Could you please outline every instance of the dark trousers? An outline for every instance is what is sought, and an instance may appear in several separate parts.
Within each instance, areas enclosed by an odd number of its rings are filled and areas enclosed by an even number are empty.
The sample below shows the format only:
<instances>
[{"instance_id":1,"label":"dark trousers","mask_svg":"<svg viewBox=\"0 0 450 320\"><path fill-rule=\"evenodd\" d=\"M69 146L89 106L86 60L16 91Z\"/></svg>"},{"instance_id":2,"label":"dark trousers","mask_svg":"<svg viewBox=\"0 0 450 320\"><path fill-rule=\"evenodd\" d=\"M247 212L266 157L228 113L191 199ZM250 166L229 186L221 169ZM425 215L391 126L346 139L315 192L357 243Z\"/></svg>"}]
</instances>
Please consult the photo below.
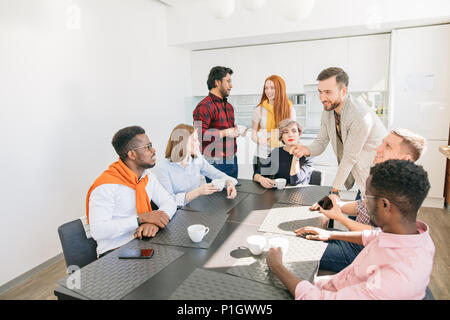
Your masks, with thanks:
<instances>
[{"instance_id":1,"label":"dark trousers","mask_svg":"<svg viewBox=\"0 0 450 320\"><path fill-rule=\"evenodd\" d=\"M335 272L340 272L352 263L356 257L364 248L364 246L345 241L339 240L327 240L328 245L320 261L320 269L328 270Z\"/></svg>"},{"instance_id":2,"label":"dark trousers","mask_svg":"<svg viewBox=\"0 0 450 320\"><path fill-rule=\"evenodd\" d=\"M237 179L238 175L238 169L237 156L234 156L232 159L228 158L229 159L224 159L220 161L216 161L210 162L209 163L217 169L223 172L229 176ZM207 177L205 177L207 183L210 183L211 181L212 180Z\"/></svg>"}]
</instances>

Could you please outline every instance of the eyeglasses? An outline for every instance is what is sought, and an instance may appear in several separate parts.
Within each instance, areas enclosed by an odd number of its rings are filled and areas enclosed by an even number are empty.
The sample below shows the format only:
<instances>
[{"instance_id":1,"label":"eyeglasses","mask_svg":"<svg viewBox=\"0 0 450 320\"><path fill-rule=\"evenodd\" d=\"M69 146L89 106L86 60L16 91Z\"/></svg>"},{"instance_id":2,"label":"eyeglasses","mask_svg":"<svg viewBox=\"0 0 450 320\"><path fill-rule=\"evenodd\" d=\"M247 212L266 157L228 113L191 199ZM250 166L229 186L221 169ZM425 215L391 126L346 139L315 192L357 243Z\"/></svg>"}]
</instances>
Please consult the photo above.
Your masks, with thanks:
<instances>
[{"instance_id":1,"label":"eyeglasses","mask_svg":"<svg viewBox=\"0 0 450 320\"><path fill-rule=\"evenodd\" d=\"M374 198L379 198L378 196L366 195L368 194L364 195L363 195L362 199L366 202L367 202L368 198L372 198L376 199Z\"/></svg>"},{"instance_id":2,"label":"eyeglasses","mask_svg":"<svg viewBox=\"0 0 450 320\"><path fill-rule=\"evenodd\" d=\"M129 150L131 151L132 150L140 149L141 148L148 148L149 151L152 151L152 143L150 142L149 144L135 148Z\"/></svg>"}]
</instances>

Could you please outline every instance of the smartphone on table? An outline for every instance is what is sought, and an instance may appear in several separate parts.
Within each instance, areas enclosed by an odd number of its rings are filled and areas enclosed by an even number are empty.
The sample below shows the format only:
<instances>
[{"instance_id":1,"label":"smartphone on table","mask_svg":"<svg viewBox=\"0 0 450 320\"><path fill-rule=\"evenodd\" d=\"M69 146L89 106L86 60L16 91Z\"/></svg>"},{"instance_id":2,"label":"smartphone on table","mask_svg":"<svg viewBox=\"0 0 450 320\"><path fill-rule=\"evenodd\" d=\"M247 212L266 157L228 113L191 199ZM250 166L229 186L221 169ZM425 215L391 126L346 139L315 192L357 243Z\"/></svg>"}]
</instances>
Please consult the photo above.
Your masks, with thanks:
<instances>
[{"instance_id":1,"label":"smartphone on table","mask_svg":"<svg viewBox=\"0 0 450 320\"><path fill-rule=\"evenodd\" d=\"M119 255L119 259L150 259L153 255L155 250L151 249L122 249Z\"/></svg>"}]
</instances>

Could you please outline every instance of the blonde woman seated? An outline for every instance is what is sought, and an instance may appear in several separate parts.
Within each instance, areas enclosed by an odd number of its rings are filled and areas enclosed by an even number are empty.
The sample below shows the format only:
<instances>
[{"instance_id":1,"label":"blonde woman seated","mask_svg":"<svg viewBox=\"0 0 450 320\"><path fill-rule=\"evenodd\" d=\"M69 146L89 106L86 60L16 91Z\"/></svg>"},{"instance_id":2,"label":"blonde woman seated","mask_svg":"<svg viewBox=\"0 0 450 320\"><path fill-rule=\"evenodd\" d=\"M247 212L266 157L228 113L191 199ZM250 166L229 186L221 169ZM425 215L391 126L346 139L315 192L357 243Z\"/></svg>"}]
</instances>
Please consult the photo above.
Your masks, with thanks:
<instances>
[{"instance_id":1,"label":"blonde woman seated","mask_svg":"<svg viewBox=\"0 0 450 320\"><path fill-rule=\"evenodd\" d=\"M296 120L286 119L280 122L278 127L279 131L279 139L285 146L273 149L266 161L263 161L256 166L253 180L260 183L264 188L272 188L275 182L274 179L281 178L285 178L288 185L309 184L311 176L313 170L311 158L305 157L297 158L289 153L290 149L299 143L300 136L302 132L302 129L300 125Z\"/></svg>"},{"instance_id":2,"label":"blonde woman seated","mask_svg":"<svg viewBox=\"0 0 450 320\"><path fill-rule=\"evenodd\" d=\"M178 207L182 207L196 198L202 195L208 195L213 193L219 191L212 183L207 183L201 184L200 180L202 175L212 179L222 179L226 181L227 198L232 199L236 197L237 193L235 186L238 182L235 178L231 177L220 171L208 163L200 153L198 135L193 126L185 124L180 124L175 127L170 136L166 149L165 158L158 169L158 180L165 188L170 193L174 196Z\"/></svg>"}]
</instances>

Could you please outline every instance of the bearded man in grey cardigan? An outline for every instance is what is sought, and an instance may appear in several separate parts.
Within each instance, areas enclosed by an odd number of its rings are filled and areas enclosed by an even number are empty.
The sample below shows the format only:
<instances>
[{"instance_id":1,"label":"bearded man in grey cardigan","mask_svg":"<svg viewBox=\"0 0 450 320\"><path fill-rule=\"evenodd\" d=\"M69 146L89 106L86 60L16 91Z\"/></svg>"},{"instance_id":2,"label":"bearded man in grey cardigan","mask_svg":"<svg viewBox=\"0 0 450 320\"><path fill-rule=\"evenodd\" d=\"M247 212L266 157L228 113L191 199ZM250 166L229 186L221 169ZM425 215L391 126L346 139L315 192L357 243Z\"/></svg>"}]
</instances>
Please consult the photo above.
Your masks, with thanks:
<instances>
[{"instance_id":1,"label":"bearded man in grey cardigan","mask_svg":"<svg viewBox=\"0 0 450 320\"><path fill-rule=\"evenodd\" d=\"M369 175L371 166L376 153L375 148L381 144L383 138L387 135L387 131L375 112L362 102L352 97L347 91L349 79L345 71L335 66L322 71L317 78L319 97L324 107L321 120L321 127L316 139L309 146L298 145L290 151L298 158L305 156L317 156L323 153L330 141L339 164L336 176L332 185L332 193L339 194L345 185L347 190L351 188L355 182L361 193L365 195L365 182Z\"/></svg>"}]
</instances>

